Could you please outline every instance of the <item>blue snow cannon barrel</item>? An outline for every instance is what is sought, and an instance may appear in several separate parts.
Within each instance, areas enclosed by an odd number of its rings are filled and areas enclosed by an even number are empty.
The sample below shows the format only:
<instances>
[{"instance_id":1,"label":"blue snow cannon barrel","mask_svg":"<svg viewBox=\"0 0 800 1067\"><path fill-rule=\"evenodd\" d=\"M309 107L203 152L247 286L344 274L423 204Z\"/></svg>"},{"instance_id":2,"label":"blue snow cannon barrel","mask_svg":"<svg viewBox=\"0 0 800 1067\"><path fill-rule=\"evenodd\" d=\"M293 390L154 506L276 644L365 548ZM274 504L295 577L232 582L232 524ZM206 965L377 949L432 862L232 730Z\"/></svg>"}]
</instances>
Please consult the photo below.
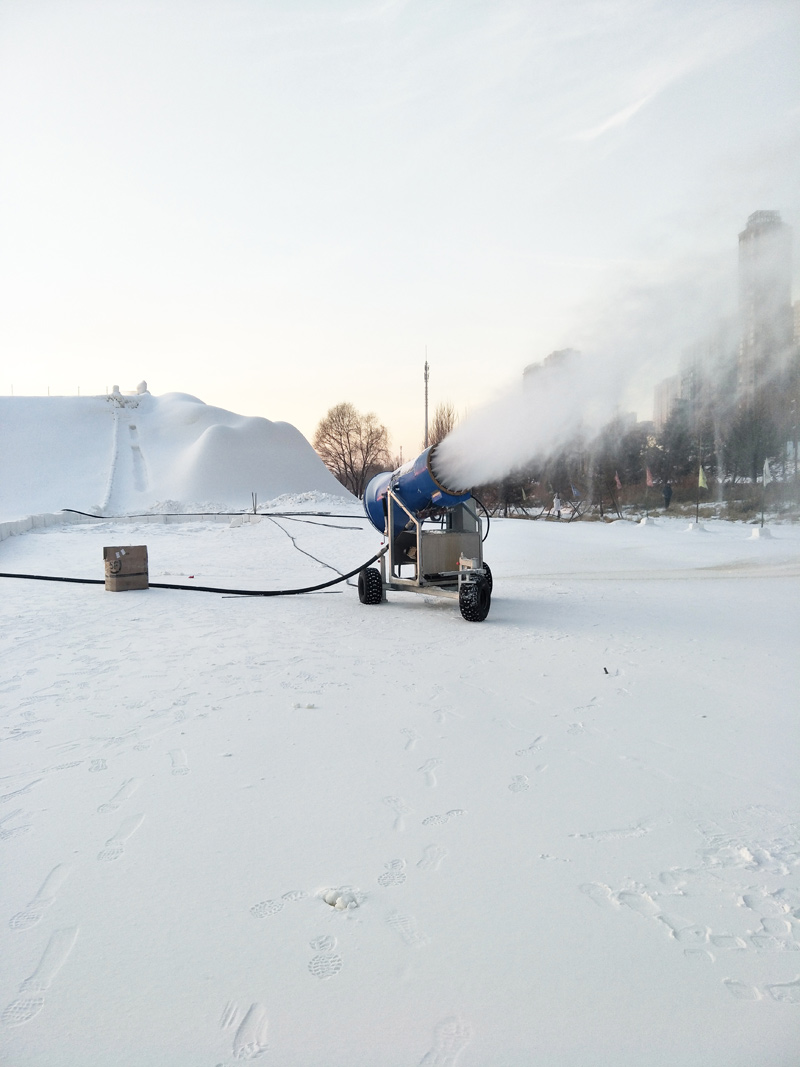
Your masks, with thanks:
<instances>
[{"instance_id":1,"label":"blue snow cannon barrel","mask_svg":"<svg viewBox=\"0 0 800 1067\"><path fill-rule=\"evenodd\" d=\"M436 470L435 445L422 452L416 459L405 464L393 472L385 472L374 476L366 486L363 501L367 517L379 532L386 533L387 493L390 488L411 513L417 516L426 511L451 508L470 499L470 491L446 486ZM409 521L402 509L395 507L393 537L397 537Z\"/></svg>"}]
</instances>

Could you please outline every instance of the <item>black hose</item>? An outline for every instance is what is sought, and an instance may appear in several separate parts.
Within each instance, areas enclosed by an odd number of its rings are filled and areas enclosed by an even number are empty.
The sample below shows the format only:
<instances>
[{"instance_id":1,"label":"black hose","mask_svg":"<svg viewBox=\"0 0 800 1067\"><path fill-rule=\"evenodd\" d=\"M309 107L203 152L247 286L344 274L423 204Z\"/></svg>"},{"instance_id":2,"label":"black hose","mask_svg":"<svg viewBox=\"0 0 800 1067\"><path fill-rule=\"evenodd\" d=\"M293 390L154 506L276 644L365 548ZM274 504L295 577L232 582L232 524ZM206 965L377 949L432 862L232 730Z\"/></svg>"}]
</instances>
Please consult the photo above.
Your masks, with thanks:
<instances>
[{"instance_id":1,"label":"black hose","mask_svg":"<svg viewBox=\"0 0 800 1067\"><path fill-rule=\"evenodd\" d=\"M225 594L239 596L255 596L266 597L296 595L314 592L340 583L352 577L382 557L388 549L388 544L367 561L347 573L328 581L307 587L282 590L246 590L152 582L148 584L150 588L157 588ZM10 573L0 573L0 578L10 578L88 584L105 584L104 579L90 579Z\"/></svg>"},{"instance_id":2,"label":"black hose","mask_svg":"<svg viewBox=\"0 0 800 1067\"><path fill-rule=\"evenodd\" d=\"M179 518L237 516L242 516L256 514L260 517L268 517L272 515L279 517L292 518L296 521L311 521L298 516L317 516L331 518L346 518L359 520L359 516L348 514L321 512L286 513L280 512L268 513L264 512L240 511L207 512L191 513L164 513L160 512L138 513L116 516L97 515L70 508L62 508L61 512L70 513L92 518L102 521L112 521L117 518L145 518L150 519L162 517ZM343 527L335 526L331 528L346 529L360 529L364 527ZM316 525L327 525L321 522Z\"/></svg>"},{"instance_id":3,"label":"black hose","mask_svg":"<svg viewBox=\"0 0 800 1067\"><path fill-rule=\"evenodd\" d=\"M490 525L490 516L488 511L485 505L473 494L473 498L483 511L486 517L487 526L486 527L486 532L482 539L482 544L487 538L489 533Z\"/></svg>"},{"instance_id":4,"label":"black hose","mask_svg":"<svg viewBox=\"0 0 800 1067\"><path fill-rule=\"evenodd\" d=\"M11 573L0 573L0 578L15 578L35 580L87 584L105 584L104 579L86 579L66 577Z\"/></svg>"}]
</instances>

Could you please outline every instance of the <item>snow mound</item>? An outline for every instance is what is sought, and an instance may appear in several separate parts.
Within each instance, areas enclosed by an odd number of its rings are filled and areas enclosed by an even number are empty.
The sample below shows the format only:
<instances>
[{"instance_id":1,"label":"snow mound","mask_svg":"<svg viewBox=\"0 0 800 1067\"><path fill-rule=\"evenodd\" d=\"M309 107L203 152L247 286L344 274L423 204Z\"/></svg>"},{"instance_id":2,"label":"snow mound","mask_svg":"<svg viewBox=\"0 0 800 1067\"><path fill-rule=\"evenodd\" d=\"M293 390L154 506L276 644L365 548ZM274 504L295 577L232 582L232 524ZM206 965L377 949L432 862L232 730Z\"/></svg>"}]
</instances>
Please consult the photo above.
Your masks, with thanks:
<instances>
[{"instance_id":1,"label":"snow mound","mask_svg":"<svg viewBox=\"0 0 800 1067\"><path fill-rule=\"evenodd\" d=\"M258 510L263 512L281 510L303 511L301 510L340 508L346 502L341 495L312 491L300 494L285 494L263 503L258 502ZM355 499L351 498L350 504L359 513L363 514L361 506Z\"/></svg>"},{"instance_id":2,"label":"snow mound","mask_svg":"<svg viewBox=\"0 0 800 1067\"><path fill-rule=\"evenodd\" d=\"M317 494L340 504L355 499L334 478L299 431L288 423L243 416L207 404L186 393L171 393L157 398L145 390L134 395L113 394L95 397L0 397L0 463L4 472L0 519L10 519L68 508L110 515L135 513L243 510L251 508L253 494L263 501ZM215 502L187 506L186 501Z\"/></svg>"}]
</instances>

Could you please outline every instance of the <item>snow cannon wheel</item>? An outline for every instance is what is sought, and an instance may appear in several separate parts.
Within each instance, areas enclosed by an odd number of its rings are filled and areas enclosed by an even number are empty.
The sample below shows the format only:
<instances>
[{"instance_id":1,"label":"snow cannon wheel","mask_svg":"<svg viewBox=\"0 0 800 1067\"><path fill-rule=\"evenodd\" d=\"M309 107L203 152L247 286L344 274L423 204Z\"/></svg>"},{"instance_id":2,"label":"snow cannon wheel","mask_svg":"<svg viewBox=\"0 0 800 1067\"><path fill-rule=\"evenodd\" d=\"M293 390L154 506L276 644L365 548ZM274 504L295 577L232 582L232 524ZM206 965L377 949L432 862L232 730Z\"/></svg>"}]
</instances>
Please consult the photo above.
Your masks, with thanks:
<instances>
[{"instance_id":1,"label":"snow cannon wheel","mask_svg":"<svg viewBox=\"0 0 800 1067\"><path fill-rule=\"evenodd\" d=\"M371 567L362 569L359 573L358 582L358 588L359 598L362 604L378 604L382 602L383 596L383 590L381 574L377 568Z\"/></svg>"},{"instance_id":2,"label":"snow cannon wheel","mask_svg":"<svg viewBox=\"0 0 800 1067\"><path fill-rule=\"evenodd\" d=\"M474 580L462 585L459 594L459 607L463 618L468 621L480 622L485 620L489 612L491 604L491 590L487 579L482 575L478 575Z\"/></svg>"},{"instance_id":3,"label":"snow cannon wheel","mask_svg":"<svg viewBox=\"0 0 800 1067\"><path fill-rule=\"evenodd\" d=\"M493 578L491 570L488 564L484 562L482 566L483 566L483 570L489 589L490 593L493 592Z\"/></svg>"}]
</instances>

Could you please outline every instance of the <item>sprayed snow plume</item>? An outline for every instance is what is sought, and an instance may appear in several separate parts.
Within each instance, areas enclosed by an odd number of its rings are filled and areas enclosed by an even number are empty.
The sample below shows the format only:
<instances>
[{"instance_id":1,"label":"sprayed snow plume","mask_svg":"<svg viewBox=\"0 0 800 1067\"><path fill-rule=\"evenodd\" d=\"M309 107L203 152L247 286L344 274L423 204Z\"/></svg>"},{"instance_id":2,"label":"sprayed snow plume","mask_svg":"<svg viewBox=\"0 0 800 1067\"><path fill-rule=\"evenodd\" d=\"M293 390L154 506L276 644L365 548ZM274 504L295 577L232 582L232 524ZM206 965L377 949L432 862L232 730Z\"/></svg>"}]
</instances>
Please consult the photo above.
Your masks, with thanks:
<instances>
[{"instance_id":1,"label":"sprayed snow plume","mask_svg":"<svg viewBox=\"0 0 800 1067\"><path fill-rule=\"evenodd\" d=\"M595 361L570 348L551 353L542 363L526 367L522 382L460 423L437 448L437 465L448 484L477 485L505 476L534 457L551 453L575 437L591 438L618 411L621 371L616 372L610 361Z\"/></svg>"}]
</instances>

